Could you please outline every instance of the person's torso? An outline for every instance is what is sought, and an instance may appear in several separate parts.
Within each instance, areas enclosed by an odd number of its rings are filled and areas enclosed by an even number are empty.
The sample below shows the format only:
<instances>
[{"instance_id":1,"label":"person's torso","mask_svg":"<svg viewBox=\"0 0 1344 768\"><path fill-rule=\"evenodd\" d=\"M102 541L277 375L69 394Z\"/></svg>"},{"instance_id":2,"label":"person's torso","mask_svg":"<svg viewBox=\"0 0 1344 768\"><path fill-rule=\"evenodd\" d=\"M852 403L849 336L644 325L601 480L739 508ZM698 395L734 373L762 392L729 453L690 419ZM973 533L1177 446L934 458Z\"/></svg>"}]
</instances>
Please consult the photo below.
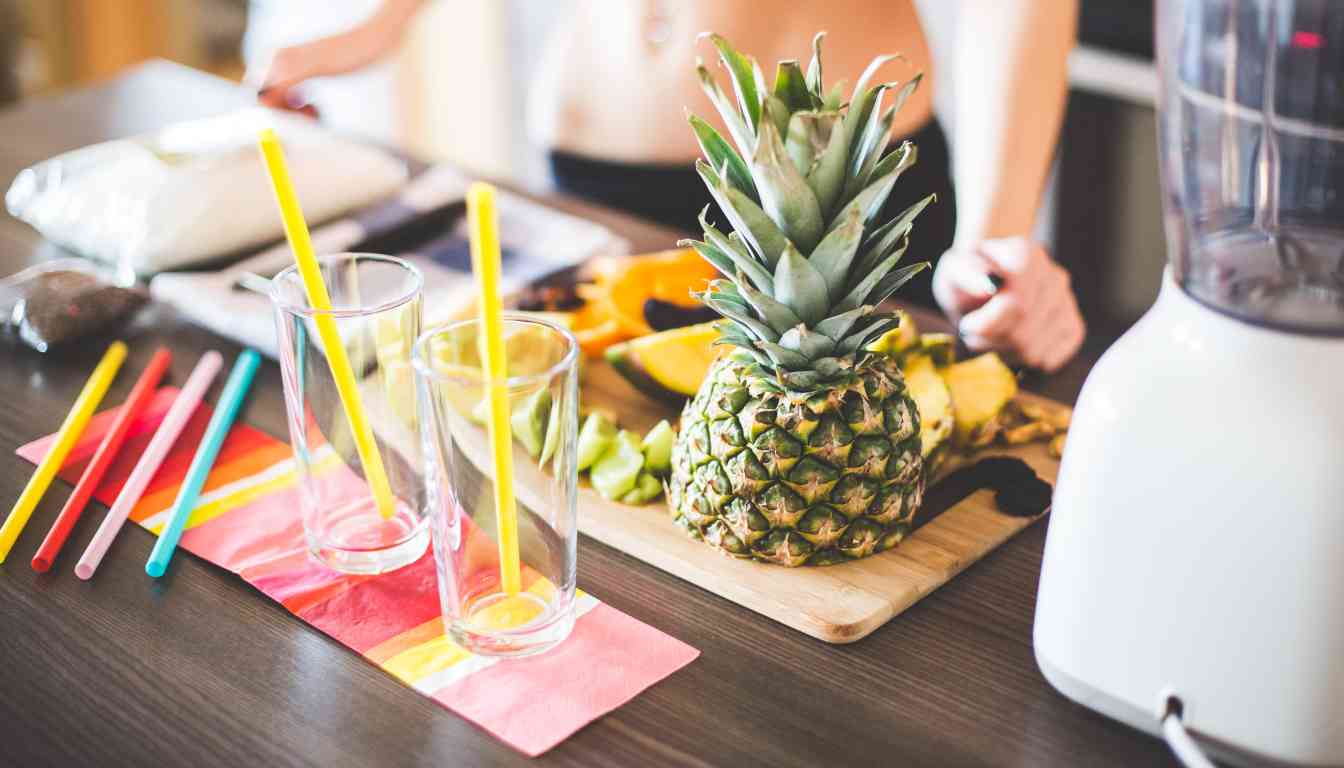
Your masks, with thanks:
<instances>
[{"instance_id":1,"label":"person's torso","mask_svg":"<svg viewBox=\"0 0 1344 768\"><path fill-rule=\"evenodd\" d=\"M909 61L888 63L873 82L907 79L919 70L927 80L896 116L894 135L908 135L932 117L931 56L916 10L911 0L835 0L781 3L770 0L575 0L552 32L531 86L529 118L534 138L544 146L609 160L646 163L690 163L700 152L684 116L687 108L719 126L718 119L694 72L697 55L721 78L724 90L731 89L710 42L696 40L701 31L722 33L739 51L757 58L768 82L773 82L776 61L796 58L805 69L811 56L811 39L818 30L827 30L822 54L825 85L845 79L848 91L875 55L899 52Z\"/></svg>"}]
</instances>

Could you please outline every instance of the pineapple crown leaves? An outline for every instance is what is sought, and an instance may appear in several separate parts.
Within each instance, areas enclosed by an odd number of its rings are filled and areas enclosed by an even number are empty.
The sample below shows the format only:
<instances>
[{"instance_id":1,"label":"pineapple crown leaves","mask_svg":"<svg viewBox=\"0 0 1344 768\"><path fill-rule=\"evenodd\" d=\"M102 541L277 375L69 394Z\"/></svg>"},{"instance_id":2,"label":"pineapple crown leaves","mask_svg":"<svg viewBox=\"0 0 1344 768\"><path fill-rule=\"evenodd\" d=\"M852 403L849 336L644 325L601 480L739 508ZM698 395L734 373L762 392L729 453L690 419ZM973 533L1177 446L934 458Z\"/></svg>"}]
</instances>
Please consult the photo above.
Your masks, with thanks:
<instances>
[{"instance_id":1,"label":"pineapple crown leaves","mask_svg":"<svg viewBox=\"0 0 1344 768\"><path fill-rule=\"evenodd\" d=\"M886 222L877 220L899 176L916 162L917 150L909 141L890 149L890 131L896 113L922 81L919 73L905 82L874 82L880 69L900 55L879 56L865 69L846 102L841 82L824 90L821 48L825 32L815 35L806 71L796 59L779 62L770 88L758 63L717 34L706 34L731 82L731 98L701 61L696 70L704 90L728 130L729 142L708 122L689 112L687 118L703 153L696 170L732 227L728 234L718 229L701 213L703 240L683 240L724 275L698 297L725 317L720 343L738 347L741 358L792 392L814 390L850 373L865 358L864 347L899 321L874 309L928 264L898 267L917 216L936 198L930 195ZM886 94L893 94L892 105L882 107Z\"/></svg>"}]
</instances>

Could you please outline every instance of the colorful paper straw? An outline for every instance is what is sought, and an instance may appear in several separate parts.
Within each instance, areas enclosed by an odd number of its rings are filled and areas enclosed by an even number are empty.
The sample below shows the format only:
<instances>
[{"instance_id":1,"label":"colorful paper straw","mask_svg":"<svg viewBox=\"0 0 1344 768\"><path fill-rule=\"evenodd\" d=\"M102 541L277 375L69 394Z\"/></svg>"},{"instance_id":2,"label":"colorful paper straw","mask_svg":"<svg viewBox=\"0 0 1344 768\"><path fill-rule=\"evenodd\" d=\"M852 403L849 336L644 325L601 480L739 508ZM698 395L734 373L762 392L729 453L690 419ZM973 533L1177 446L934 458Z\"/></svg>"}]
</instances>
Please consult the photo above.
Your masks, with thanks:
<instances>
[{"instance_id":1,"label":"colorful paper straw","mask_svg":"<svg viewBox=\"0 0 1344 768\"><path fill-rule=\"evenodd\" d=\"M391 518L395 510L395 502L370 424L361 402L356 378L346 355L344 345L334 320L326 313L331 310L331 304L298 199L291 182L281 147L274 131L267 128L260 136L259 146L267 167L287 238L296 261L310 306L315 310L314 319L343 408L345 412L362 466L379 511L385 519Z\"/></svg>"},{"instance_id":2,"label":"colorful paper straw","mask_svg":"<svg viewBox=\"0 0 1344 768\"><path fill-rule=\"evenodd\" d=\"M184 384L95 534L75 567L76 576L85 580L91 578L134 507L157 472L222 366L223 358L217 351L207 351L200 359Z\"/></svg>"},{"instance_id":3,"label":"colorful paper straw","mask_svg":"<svg viewBox=\"0 0 1344 768\"><path fill-rule=\"evenodd\" d=\"M32 568L38 572L46 572L51 566L86 507L89 500L124 443L132 424L149 403L172 358L171 352L165 347L159 347L135 384L110 428L98 446L92 458L31 562Z\"/></svg>"},{"instance_id":4,"label":"colorful paper straw","mask_svg":"<svg viewBox=\"0 0 1344 768\"><path fill-rule=\"evenodd\" d=\"M260 361L259 353L247 348L240 354L220 395L218 405L209 422L197 451L187 471L175 502L145 565L146 574L156 578L164 575L172 558L189 516L195 506L204 483L251 384Z\"/></svg>"},{"instance_id":5,"label":"colorful paper straw","mask_svg":"<svg viewBox=\"0 0 1344 768\"><path fill-rule=\"evenodd\" d=\"M472 261L479 291L480 319L485 341L485 378L490 404L489 434L494 462L494 475L501 588L506 594L515 595L521 590L521 578L516 507L513 489L512 440L507 385L507 360L502 331L500 286L501 260L493 186L478 182L472 184L468 191L469 227Z\"/></svg>"},{"instance_id":6,"label":"colorful paper straw","mask_svg":"<svg viewBox=\"0 0 1344 768\"><path fill-rule=\"evenodd\" d=\"M0 563L3 563L41 498L62 466L70 451L78 441L91 417L110 386L127 354L127 346L119 341L112 343L87 381L57 433L55 442L40 463L19 497L0 530Z\"/></svg>"}]
</instances>

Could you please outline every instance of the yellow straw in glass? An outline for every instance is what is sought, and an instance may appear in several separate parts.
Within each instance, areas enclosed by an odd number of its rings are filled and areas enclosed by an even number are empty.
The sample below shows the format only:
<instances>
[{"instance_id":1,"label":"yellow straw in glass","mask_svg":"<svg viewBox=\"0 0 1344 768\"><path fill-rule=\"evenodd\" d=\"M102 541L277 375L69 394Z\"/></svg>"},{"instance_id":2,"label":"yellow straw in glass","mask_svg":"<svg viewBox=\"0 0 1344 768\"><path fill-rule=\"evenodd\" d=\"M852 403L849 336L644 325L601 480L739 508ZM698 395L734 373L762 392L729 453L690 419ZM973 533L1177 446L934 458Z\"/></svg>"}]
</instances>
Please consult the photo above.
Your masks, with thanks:
<instances>
[{"instance_id":1,"label":"yellow straw in glass","mask_svg":"<svg viewBox=\"0 0 1344 768\"><path fill-rule=\"evenodd\" d=\"M360 397L356 380L334 320L326 312L331 309L331 302L323 280L297 196L293 188L279 141L273 130L267 129L260 134L259 144L282 217L285 232L305 288L309 304L316 311L314 319L354 440L359 457L379 511L384 519L392 517L395 510L395 503L377 445Z\"/></svg>"},{"instance_id":2,"label":"yellow straw in glass","mask_svg":"<svg viewBox=\"0 0 1344 768\"><path fill-rule=\"evenodd\" d=\"M468 190L467 200L472 262L478 285L481 327L484 334L484 371L490 406L488 428L495 469L494 478L501 588L509 596L521 591L521 579L516 506L513 490L512 441L507 385L507 362L502 330L500 285L501 260L494 187L476 181Z\"/></svg>"}]
</instances>

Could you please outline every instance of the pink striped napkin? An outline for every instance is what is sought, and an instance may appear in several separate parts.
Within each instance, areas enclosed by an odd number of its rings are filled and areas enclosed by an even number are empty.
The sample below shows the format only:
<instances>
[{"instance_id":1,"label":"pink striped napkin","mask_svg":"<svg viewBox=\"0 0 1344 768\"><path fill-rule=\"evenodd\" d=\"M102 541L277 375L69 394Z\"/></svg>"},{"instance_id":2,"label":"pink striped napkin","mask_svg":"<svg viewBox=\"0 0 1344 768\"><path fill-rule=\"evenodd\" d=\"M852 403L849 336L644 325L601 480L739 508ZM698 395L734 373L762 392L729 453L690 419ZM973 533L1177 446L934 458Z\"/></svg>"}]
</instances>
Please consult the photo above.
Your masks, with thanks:
<instances>
[{"instance_id":1,"label":"pink striped napkin","mask_svg":"<svg viewBox=\"0 0 1344 768\"><path fill-rule=\"evenodd\" d=\"M697 658L699 651L580 592L574 633L558 648L540 656L514 661L472 655L451 641L442 630L432 552L407 568L376 576L350 576L329 571L307 556L299 514L299 491L289 446L241 423L229 433L180 544L199 557L230 570L299 617L361 655L413 689L462 716L529 756L541 754L583 727ZM157 533L212 410L205 404L195 414L130 519ZM175 390L164 388L131 429L131 436L94 496L109 505L163 417ZM69 482L76 480L116 413L114 408L94 417L60 474ZM54 441L49 436L20 447L16 453L35 464ZM139 563L105 562L102 567L140 567Z\"/></svg>"}]
</instances>

